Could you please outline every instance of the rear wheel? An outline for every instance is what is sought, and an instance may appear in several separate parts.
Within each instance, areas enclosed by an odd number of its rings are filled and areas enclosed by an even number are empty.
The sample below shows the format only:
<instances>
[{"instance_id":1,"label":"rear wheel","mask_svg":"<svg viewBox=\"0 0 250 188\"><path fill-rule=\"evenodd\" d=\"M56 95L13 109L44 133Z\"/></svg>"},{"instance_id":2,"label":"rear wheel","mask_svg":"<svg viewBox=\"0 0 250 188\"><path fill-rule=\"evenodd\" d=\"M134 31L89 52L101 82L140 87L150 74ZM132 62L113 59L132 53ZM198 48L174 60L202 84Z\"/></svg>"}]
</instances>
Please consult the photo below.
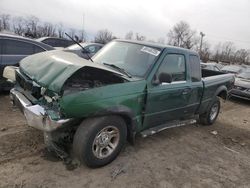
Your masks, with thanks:
<instances>
[{"instance_id":1,"label":"rear wheel","mask_svg":"<svg viewBox=\"0 0 250 188\"><path fill-rule=\"evenodd\" d=\"M200 116L200 123L204 125L212 125L216 120L220 111L220 101L219 97L216 97L212 102L208 110L205 114L201 115Z\"/></svg>"},{"instance_id":2,"label":"rear wheel","mask_svg":"<svg viewBox=\"0 0 250 188\"><path fill-rule=\"evenodd\" d=\"M113 161L118 155L125 143L126 142L127 132L126 124L122 118L118 116L103 116L105 117L100 117L88 119L82 122L82 124L78 128L75 134L73 144L73 150L75 155L80 161L85 163L88 167L98 167L103 166Z\"/></svg>"}]
</instances>

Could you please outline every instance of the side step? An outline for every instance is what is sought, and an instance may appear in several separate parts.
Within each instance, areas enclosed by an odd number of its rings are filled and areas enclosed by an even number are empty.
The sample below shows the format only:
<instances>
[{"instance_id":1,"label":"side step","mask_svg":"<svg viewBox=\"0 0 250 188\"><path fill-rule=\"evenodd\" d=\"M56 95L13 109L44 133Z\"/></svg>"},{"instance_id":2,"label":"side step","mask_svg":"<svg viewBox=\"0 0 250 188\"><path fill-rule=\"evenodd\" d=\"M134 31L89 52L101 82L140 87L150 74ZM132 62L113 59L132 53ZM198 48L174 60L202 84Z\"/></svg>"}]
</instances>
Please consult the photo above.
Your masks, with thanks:
<instances>
[{"instance_id":1,"label":"side step","mask_svg":"<svg viewBox=\"0 0 250 188\"><path fill-rule=\"evenodd\" d=\"M143 131L140 133L142 137L146 137L154 134L167 129L177 127L193 124L197 123L197 119L190 119L186 120L178 121L173 121L165 124L154 127L148 129Z\"/></svg>"}]
</instances>

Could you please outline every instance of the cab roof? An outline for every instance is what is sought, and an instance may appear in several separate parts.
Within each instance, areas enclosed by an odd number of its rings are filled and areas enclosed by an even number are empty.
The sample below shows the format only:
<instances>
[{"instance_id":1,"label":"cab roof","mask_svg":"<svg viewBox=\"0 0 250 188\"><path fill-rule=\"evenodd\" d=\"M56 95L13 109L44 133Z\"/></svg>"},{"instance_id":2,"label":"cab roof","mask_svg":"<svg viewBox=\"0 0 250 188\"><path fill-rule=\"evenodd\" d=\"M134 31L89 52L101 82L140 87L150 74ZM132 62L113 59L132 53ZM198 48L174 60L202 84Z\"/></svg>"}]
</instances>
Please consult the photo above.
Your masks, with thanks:
<instances>
[{"instance_id":1,"label":"cab roof","mask_svg":"<svg viewBox=\"0 0 250 188\"><path fill-rule=\"evenodd\" d=\"M131 40L115 39L115 41L125 42L137 44L148 46L154 48L156 48L160 50L169 49L167 48L175 49L180 51L187 52L189 53L198 55L198 53L192 50L179 47L163 44L151 42L143 41Z\"/></svg>"}]
</instances>

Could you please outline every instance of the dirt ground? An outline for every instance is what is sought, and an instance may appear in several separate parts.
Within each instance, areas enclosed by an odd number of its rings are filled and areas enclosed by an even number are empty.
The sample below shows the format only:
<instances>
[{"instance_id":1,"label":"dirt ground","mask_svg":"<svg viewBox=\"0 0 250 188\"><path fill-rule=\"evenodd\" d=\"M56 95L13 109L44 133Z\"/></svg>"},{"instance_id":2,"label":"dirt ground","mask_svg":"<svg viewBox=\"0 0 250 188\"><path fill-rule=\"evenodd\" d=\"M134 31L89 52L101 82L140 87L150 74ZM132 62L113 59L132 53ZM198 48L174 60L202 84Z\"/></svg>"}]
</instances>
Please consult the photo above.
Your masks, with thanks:
<instances>
[{"instance_id":1,"label":"dirt ground","mask_svg":"<svg viewBox=\"0 0 250 188\"><path fill-rule=\"evenodd\" d=\"M222 104L222 108L221 113L216 123L212 126L205 126L193 125L171 129L162 132L146 138L137 137L135 146L127 145L115 161L104 167L97 169L91 169L83 165L72 171L67 170L62 161L53 162L46 160L43 156L43 136L41 132L27 126L24 118L18 109L12 109L7 94L0 94L0 187L31 188L36 187L40 188L51 187L140 187L155 187L164 188L181 187L185 188L194 187L250 187L250 102L239 100L232 100Z\"/></svg>"}]
</instances>

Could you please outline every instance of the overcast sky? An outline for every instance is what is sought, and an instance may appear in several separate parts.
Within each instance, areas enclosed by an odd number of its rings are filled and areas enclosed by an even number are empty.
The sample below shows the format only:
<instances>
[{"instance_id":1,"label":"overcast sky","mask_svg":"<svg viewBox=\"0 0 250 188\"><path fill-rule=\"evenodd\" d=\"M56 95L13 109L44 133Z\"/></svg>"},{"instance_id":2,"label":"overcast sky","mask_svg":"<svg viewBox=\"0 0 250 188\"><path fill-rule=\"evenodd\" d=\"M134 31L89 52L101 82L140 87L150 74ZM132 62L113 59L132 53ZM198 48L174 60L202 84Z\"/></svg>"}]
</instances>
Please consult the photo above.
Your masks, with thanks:
<instances>
[{"instance_id":1,"label":"overcast sky","mask_svg":"<svg viewBox=\"0 0 250 188\"><path fill-rule=\"evenodd\" d=\"M60 22L69 27L73 27L77 29L81 29L84 21L84 26L86 30L94 35L99 29L108 29L114 33L117 37L123 37L130 30L146 35L147 39L152 39L156 40L160 37L165 37L170 28L176 23L181 20L185 20L198 32L203 31L206 35L204 39L208 41L213 45L219 42L231 41L235 43L238 48L245 48L250 49L250 0L149 0L88 0L9 0L0 0L0 13L4 12L13 15L21 15L26 16L30 14L34 15L44 21L54 22L52 23Z\"/></svg>"}]
</instances>

